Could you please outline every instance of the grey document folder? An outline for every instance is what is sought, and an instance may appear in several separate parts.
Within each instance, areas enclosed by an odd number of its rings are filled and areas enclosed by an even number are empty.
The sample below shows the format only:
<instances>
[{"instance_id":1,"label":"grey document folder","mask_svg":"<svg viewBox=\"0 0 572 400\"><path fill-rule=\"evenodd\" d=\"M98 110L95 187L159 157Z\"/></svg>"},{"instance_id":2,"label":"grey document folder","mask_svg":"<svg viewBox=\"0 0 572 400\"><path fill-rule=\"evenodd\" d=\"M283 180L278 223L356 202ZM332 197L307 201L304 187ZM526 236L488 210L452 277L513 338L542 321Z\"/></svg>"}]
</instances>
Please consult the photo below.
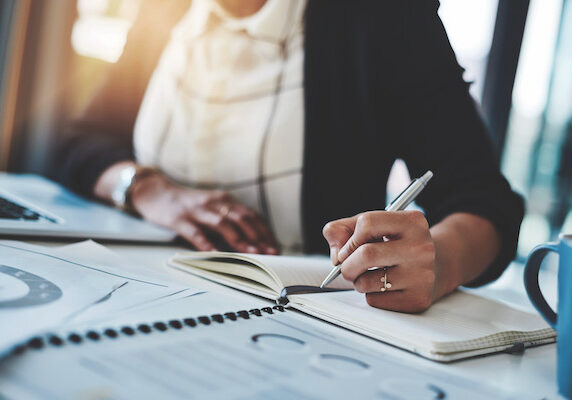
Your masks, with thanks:
<instances>
[{"instance_id":1,"label":"grey document folder","mask_svg":"<svg viewBox=\"0 0 572 400\"><path fill-rule=\"evenodd\" d=\"M125 241L170 242L175 236L174 232L141 220L114 209L78 196L55 183L37 175L24 175L0 173L0 236L64 237L69 238L84 238Z\"/></svg>"}]
</instances>

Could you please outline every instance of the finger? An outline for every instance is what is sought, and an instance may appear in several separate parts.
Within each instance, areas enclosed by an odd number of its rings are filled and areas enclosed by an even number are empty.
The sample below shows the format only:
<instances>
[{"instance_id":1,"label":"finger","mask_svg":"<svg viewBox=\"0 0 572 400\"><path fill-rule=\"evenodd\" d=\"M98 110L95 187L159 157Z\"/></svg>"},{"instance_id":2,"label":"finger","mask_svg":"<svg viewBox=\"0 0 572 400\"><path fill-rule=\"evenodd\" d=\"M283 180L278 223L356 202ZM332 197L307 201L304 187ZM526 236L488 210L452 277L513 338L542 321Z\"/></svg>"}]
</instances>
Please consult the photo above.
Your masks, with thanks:
<instances>
[{"instance_id":1,"label":"finger","mask_svg":"<svg viewBox=\"0 0 572 400\"><path fill-rule=\"evenodd\" d=\"M245 206L239 205L238 208L243 210L247 217L246 219L250 225L252 227L256 230L259 244L264 250L266 254L279 254L279 247L275 238L272 232L271 232L263 218L256 213Z\"/></svg>"},{"instance_id":2,"label":"finger","mask_svg":"<svg viewBox=\"0 0 572 400\"><path fill-rule=\"evenodd\" d=\"M352 236L358 216L347 218L345 218L329 222L323 227L322 233L330 248L330 257L333 264L338 265L339 264L338 255L338 251L344 246L348 239Z\"/></svg>"},{"instance_id":3,"label":"finger","mask_svg":"<svg viewBox=\"0 0 572 400\"><path fill-rule=\"evenodd\" d=\"M416 211L400 211L396 212L376 211L371 211L359 215L357 219L355 229L352 235L338 253L338 258L342 262L359 247L364 244L370 242L383 241L385 236L394 237L398 238L406 235L411 236L424 235L428 230L428 224L422 212Z\"/></svg>"},{"instance_id":4,"label":"finger","mask_svg":"<svg viewBox=\"0 0 572 400\"><path fill-rule=\"evenodd\" d=\"M412 277L402 273L405 268L401 267L392 267L390 268L379 268L367 271L360 275L354 282L355 290L361 293L369 293L393 291L406 289L411 283Z\"/></svg>"},{"instance_id":5,"label":"finger","mask_svg":"<svg viewBox=\"0 0 572 400\"><path fill-rule=\"evenodd\" d=\"M363 273L371 268L389 266L410 264L427 266L433 263L435 255L433 242L429 240L425 241L414 241L406 239L400 239L384 242L366 243L361 246L348 257L341 265L341 273L346 280L353 282Z\"/></svg>"},{"instance_id":6,"label":"finger","mask_svg":"<svg viewBox=\"0 0 572 400\"><path fill-rule=\"evenodd\" d=\"M229 211L227 216L240 230L249 241L254 244L258 243L261 239L257 230L254 226L249 215L240 210L234 208Z\"/></svg>"},{"instance_id":7,"label":"finger","mask_svg":"<svg viewBox=\"0 0 572 400\"><path fill-rule=\"evenodd\" d=\"M401 312L412 313L417 313L425 311L432 303L431 293L429 291L423 292L416 292L412 289L406 289L408 290L390 291L386 292L368 293L366 295L366 301L370 306L382 309Z\"/></svg>"},{"instance_id":8,"label":"finger","mask_svg":"<svg viewBox=\"0 0 572 400\"><path fill-rule=\"evenodd\" d=\"M277 254L277 246L273 236L270 232L266 225L258 215L247 207L242 205L234 205L228 215L229 219L231 219L248 239L251 243L255 245L261 253Z\"/></svg>"},{"instance_id":9,"label":"finger","mask_svg":"<svg viewBox=\"0 0 572 400\"><path fill-rule=\"evenodd\" d=\"M435 273L433 269L424 266L408 265L402 265L393 267L381 268L367 271L360 275L354 282L354 286L357 291L361 293L371 293L406 290L410 289L420 291L431 290L435 282ZM388 285L384 285L387 281ZM387 289L383 291L382 288Z\"/></svg>"},{"instance_id":10,"label":"finger","mask_svg":"<svg viewBox=\"0 0 572 400\"><path fill-rule=\"evenodd\" d=\"M246 253L256 253L257 251L256 247L247 242L242 234L228 218L228 213L226 216L218 214L210 210L202 208L203 209L196 210L190 217L192 220L200 225L208 228L217 234L234 250Z\"/></svg>"},{"instance_id":11,"label":"finger","mask_svg":"<svg viewBox=\"0 0 572 400\"><path fill-rule=\"evenodd\" d=\"M217 250L213 243L207 239L200 228L191 222L186 220L182 220L175 225L175 229L178 234L194 246L197 250L202 251L213 251Z\"/></svg>"}]
</instances>

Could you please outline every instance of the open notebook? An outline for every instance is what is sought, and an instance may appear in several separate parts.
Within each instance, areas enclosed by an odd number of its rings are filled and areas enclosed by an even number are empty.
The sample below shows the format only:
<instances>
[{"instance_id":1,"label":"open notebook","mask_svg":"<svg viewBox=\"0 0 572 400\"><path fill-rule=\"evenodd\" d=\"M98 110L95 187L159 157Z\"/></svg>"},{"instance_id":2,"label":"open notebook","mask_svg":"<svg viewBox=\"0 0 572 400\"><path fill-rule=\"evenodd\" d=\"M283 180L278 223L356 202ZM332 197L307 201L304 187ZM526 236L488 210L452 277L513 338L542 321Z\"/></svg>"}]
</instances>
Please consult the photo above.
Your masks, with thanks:
<instances>
[{"instance_id":1,"label":"open notebook","mask_svg":"<svg viewBox=\"0 0 572 400\"><path fill-rule=\"evenodd\" d=\"M449 361L517 348L554 342L557 334L537 315L518 310L501 303L459 290L439 301L428 310L419 314L406 314L372 308L365 301L365 296L352 290L352 284L339 277L325 291L318 287L332 267L329 259L322 257L295 257L252 255L216 252L186 252L177 254L168 261L170 266L244 291L275 300L311 315L433 360Z\"/></svg>"}]
</instances>

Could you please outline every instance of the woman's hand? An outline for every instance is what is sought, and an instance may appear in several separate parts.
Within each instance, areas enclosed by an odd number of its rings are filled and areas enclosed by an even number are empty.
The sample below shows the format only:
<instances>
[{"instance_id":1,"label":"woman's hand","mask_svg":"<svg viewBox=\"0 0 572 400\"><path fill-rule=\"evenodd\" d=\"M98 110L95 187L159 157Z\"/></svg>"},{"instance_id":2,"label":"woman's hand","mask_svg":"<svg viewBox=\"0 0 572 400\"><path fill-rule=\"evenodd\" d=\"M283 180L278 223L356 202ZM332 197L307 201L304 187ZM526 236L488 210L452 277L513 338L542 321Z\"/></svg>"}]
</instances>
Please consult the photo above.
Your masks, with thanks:
<instances>
[{"instance_id":1,"label":"woman's hand","mask_svg":"<svg viewBox=\"0 0 572 400\"><path fill-rule=\"evenodd\" d=\"M236 201L232 196L223 191L203 190L198 190L181 187L173 183L162 174L156 173L143 178L137 181L131 193L131 201L134 208L147 220L172 229L198 249L204 251L220 250L224 249L247 253L278 254L277 244L272 234L260 216L252 210Z\"/></svg>"},{"instance_id":2,"label":"woman's hand","mask_svg":"<svg viewBox=\"0 0 572 400\"><path fill-rule=\"evenodd\" d=\"M427 221L422 213L417 211L401 211L397 212L371 211L349 218L334 221L325 225L323 233L330 246L332 262L341 265L341 271L344 278L354 283L355 288L358 292L365 293L368 304L374 307L403 312L419 312L425 310L437 299L447 292L441 286L436 254L436 247L431 235ZM387 286L383 280L387 273Z\"/></svg>"}]
</instances>

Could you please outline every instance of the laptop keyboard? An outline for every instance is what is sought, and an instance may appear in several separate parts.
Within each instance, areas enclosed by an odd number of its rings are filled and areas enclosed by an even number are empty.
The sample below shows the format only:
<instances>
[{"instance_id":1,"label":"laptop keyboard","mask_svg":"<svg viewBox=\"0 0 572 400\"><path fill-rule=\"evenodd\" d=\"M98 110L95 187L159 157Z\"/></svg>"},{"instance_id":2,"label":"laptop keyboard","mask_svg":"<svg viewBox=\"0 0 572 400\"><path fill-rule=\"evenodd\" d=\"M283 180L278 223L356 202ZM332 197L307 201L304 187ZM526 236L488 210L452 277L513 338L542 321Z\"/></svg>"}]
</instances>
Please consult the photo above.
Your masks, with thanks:
<instances>
[{"instance_id":1,"label":"laptop keyboard","mask_svg":"<svg viewBox=\"0 0 572 400\"><path fill-rule=\"evenodd\" d=\"M13 202L5 198L0 196L0 219L23 220L30 221L34 221L45 220L54 223L57 221L52 218L41 214L26 207Z\"/></svg>"}]
</instances>

